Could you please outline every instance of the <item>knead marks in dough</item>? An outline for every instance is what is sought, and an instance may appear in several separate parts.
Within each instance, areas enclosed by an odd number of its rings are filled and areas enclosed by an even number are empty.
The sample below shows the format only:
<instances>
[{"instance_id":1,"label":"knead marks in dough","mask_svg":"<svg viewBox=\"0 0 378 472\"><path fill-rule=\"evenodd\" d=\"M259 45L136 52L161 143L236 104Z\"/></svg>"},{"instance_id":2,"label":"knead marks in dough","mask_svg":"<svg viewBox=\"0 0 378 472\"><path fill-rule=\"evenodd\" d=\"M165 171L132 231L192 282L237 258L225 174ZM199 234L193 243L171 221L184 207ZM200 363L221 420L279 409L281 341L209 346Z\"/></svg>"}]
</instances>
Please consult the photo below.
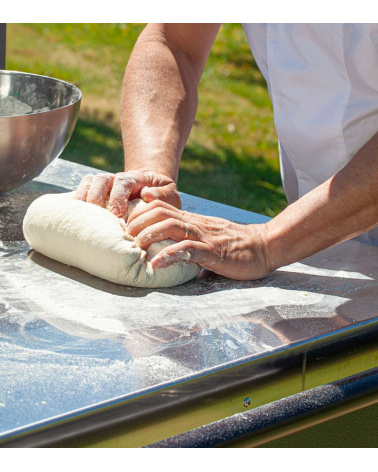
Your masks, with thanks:
<instances>
[{"instance_id":1,"label":"knead marks in dough","mask_svg":"<svg viewBox=\"0 0 378 472\"><path fill-rule=\"evenodd\" d=\"M150 288L169 287L181 284L195 277L200 271L200 266L189 261L181 261L162 269L154 269L150 262L153 256L163 248L174 243L171 239L153 244L145 251L136 245L134 238L124 232L124 221L120 219L105 209L92 204L73 199L73 192L63 194L50 194L40 197L33 202L28 209L23 222L23 229L25 238L29 245L44 255L65 264L79 268L91 274L118 284ZM139 204L145 204L142 200L138 199L129 204L129 212Z\"/></svg>"}]
</instances>

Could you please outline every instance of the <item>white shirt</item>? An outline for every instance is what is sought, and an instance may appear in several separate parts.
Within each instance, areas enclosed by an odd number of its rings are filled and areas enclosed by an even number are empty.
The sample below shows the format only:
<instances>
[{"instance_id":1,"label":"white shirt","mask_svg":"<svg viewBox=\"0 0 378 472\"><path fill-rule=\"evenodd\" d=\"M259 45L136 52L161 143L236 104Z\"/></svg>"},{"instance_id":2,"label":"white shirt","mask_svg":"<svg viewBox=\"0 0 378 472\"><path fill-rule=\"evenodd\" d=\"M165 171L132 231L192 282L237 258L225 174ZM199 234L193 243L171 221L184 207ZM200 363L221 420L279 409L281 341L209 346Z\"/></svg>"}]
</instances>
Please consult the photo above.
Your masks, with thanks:
<instances>
[{"instance_id":1,"label":"white shirt","mask_svg":"<svg viewBox=\"0 0 378 472\"><path fill-rule=\"evenodd\" d=\"M242 24L253 55L266 81L273 106L275 126L278 135L282 178L284 187L289 203L293 202L338 172L378 130L378 24ZM357 239L378 246L378 227Z\"/></svg>"}]
</instances>

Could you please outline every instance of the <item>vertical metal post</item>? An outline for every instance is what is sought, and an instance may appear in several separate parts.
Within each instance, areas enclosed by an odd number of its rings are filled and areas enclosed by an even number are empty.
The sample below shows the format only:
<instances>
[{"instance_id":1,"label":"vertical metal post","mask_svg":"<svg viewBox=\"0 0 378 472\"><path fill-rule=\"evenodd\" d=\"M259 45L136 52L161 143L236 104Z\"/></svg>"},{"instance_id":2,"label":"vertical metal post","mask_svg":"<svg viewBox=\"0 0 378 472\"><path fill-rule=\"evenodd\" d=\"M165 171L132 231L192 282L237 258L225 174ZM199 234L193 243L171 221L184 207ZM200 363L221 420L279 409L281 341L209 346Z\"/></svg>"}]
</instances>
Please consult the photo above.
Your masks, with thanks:
<instances>
[{"instance_id":1,"label":"vertical metal post","mask_svg":"<svg viewBox=\"0 0 378 472\"><path fill-rule=\"evenodd\" d=\"M5 70L6 68L6 24L0 23L0 70Z\"/></svg>"}]
</instances>

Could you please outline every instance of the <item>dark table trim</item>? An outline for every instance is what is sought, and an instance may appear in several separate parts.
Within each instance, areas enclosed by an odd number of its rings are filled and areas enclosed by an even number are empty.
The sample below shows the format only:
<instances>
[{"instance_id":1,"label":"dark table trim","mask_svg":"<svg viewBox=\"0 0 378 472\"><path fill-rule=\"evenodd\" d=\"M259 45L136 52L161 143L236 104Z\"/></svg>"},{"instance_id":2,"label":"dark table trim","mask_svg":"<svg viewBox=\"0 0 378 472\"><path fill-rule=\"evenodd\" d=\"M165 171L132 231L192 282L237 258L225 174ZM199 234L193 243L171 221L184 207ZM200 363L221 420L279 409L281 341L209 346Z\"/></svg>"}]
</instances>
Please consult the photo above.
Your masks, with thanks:
<instances>
[{"instance_id":1,"label":"dark table trim","mask_svg":"<svg viewBox=\"0 0 378 472\"><path fill-rule=\"evenodd\" d=\"M287 426L285 435L290 432L290 425L295 426L294 430L298 430L298 422L307 420L307 427L347 413L356 409L378 403L378 367L341 380L305 391L300 393L224 419L150 445L145 447L154 448L207 448L231 446L249 440L251 445L261 445L265 442L258 439L269 432L272 439L283 436L284 434L274 434L274 430Z\"/></svg>"}]
</instances>

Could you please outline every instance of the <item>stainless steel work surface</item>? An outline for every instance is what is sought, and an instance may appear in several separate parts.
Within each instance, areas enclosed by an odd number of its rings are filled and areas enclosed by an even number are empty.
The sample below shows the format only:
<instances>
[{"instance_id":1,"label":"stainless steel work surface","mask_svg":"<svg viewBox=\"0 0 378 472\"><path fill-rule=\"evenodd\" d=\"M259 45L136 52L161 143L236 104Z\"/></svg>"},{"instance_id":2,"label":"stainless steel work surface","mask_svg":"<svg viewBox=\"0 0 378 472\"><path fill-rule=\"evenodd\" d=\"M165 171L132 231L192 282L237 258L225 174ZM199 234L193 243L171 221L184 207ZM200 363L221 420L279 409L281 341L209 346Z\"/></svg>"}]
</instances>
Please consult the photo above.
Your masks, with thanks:
<instances>
[{"instance_id":1,"label":"stainless steel work surface","mask_svg":"<svg viewBox=\"0 0 378 472\"><path fill-rule=\"evenodd\" d=\"M378 324L378 249L353 241L348 242L303 261L280 269L263 280L239 282L204 272L197 278L179 287L155 290L131 288L110 283L49 259L33 251L23 239L22 220L28 204L43 193L67 191L74 188L85 173L98 171L58 159L31 183L0 197L0 441L43 426L131 398L137 398L186 381L205 378L211 374L231 367L254 362L273 352L284 354L291 349L329 342L337 336L341 339ZM222 217L244 223L259 223L267 221L267 217L183 194L183 207L194 212Z\"/></svg>"}]
</instances>

